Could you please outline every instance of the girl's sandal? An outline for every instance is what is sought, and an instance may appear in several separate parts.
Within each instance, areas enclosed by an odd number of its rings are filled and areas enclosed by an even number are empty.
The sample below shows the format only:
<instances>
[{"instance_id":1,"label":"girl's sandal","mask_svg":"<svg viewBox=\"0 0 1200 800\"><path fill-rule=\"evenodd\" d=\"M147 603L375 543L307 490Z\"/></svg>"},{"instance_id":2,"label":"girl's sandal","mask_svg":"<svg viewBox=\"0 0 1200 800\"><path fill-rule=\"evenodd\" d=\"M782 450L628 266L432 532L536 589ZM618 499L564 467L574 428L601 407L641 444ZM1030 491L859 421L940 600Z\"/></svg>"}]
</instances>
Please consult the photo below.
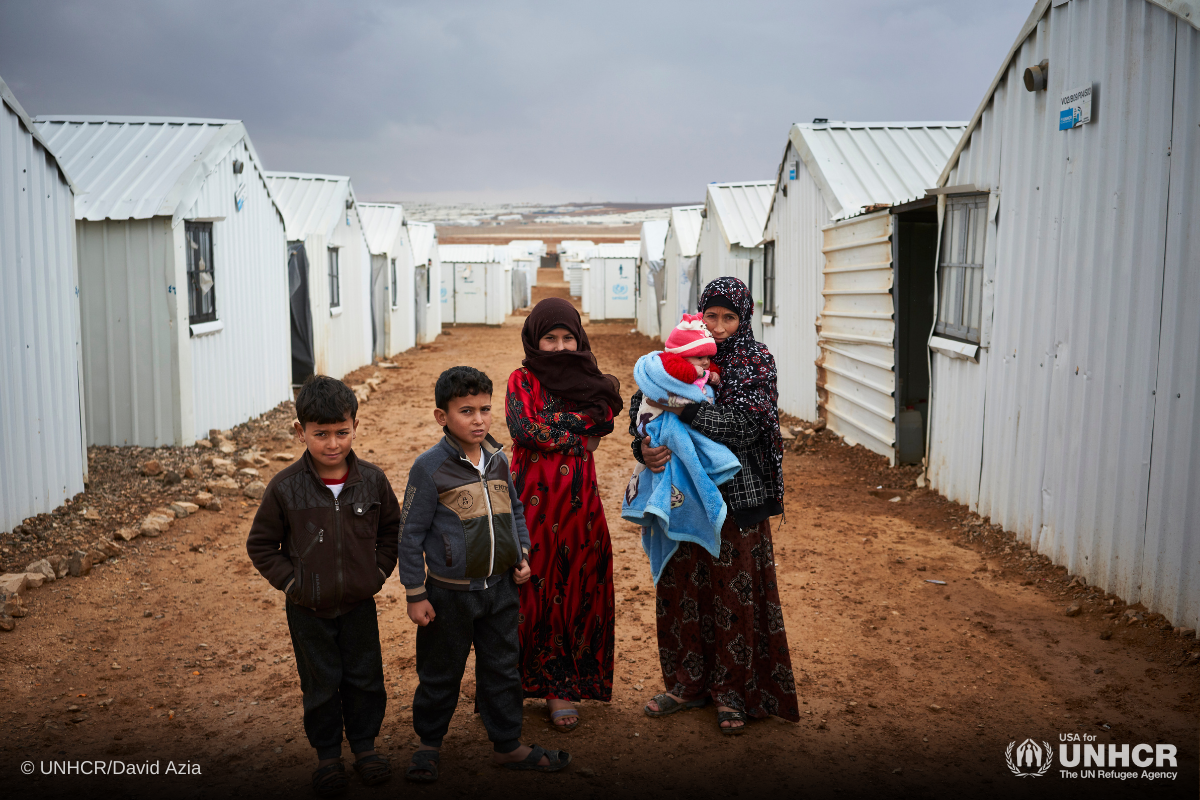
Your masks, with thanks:
<instances>
[{"instance_id":1,"label":"girl's sandal","mask_svg":"<svg viewBox=\"0 0 1200 800\"><path fill-rule=\"evenodd\" d=\"M319 768L313 772L311 780L312 787L315 793L321 798L339 796L346 791L349 781L342 763L338 762Z\"/></svg>"},{"instance_id":2,"label":"girl's sandal","mask_svg":"<svg viewBox=\"0 0 1200 800\"><path fill-rule=\"evenodd\" d=\"M579 725L580 721L579 713L576 709L567 707L550 713L550 718L551 726L555 729L562 732L569 732L575 729ZM561 718L575 716L575 722L560 724L556 721Z\"/></svg>"},{"instance_id":3,"label":"girl's sandal","mask_svg":"<svg viewBox=\"0 0 1200 800\"><path fill-rule=\"evenodd\" d=\"M410 766L406 770L406 779L413 782L422 783L433 783L439 778L438 767L440 759L440 751L434 750L417 750L412 754Z\"/></svg>"},{"instance_id":4,"label":"girl's sandal","mask_svg":"<svg viewBox=\"0 0 1200 800\"><path fill-rule=\"evenodd\" d=\"M720 730L723 735L740 735L744 733L746 729L747 718L744 712L738 711L718 711L717 718L718 725ZM730 723L741 722L741 725L724 727L721 723L729 721Z\"/></svg>"},{"instance_id":5,"label":"girl's sandal","mask_svg":"<svg viewBox=\"0 0 1200 800\"><path fill-rule=\"evenodd\" d=\"M684 702L677 701L667 693L661 693L653 697L651 701L658 705L659 711L650 710L647 704L643 709L646 716L653 717L660 717L669 715L682 710L700 708L706 705L709 699L707 696Z\"/></svg>"},{"instance_id":6,"label":"girl's sandal","mask_svg":"<svg viewBox=\"0 0 1200 800\"><path fill-rule=\"evenodd\" d=\"M388 759L379 753L356 760L353 765L362 783L367 786L373 786L381 784L390 779L392 775Z\"/></svg>"}]
</instances>

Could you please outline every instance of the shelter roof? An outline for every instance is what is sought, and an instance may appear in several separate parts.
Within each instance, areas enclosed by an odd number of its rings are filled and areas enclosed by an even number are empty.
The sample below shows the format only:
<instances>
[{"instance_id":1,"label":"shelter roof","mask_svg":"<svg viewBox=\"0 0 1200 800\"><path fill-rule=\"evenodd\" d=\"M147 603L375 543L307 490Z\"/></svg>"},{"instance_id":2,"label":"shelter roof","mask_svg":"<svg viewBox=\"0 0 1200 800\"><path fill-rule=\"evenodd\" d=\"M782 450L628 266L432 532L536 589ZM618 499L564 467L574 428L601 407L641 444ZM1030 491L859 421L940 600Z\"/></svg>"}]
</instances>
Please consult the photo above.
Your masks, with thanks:
<instances>
[{"instance_id":1,"label":"shelter roof","mask_svg":"<svg viewBox=\"0 0 1200 800\"><path fill-rule=\"evenodd\" d=\"M440 244L438 248L440 259L443 263L502 263L506 260L496 246L487 244Z\"/></svg>"},{"instance_id":2,"label":"shelter roof","mask_svg":"<svg viewBox=\"0 0 1200 800\"><path fill-rule=\"evenodd\" d=\"M244 140L256 170L263 169L243 124L237 120L89 115L42 115L32 121L53 152L57 154L75 180L79 192L75 202L76 220L139 219L170 215L175 223L192 206L206 179L235 144Z\"/></svg>"},{"instance_id":3,"label":"shelter roof","mask_svg":"<svg viewBox=\"0 0 1200 800\"><path fill-rule=\"evenodd\" d=\"M922 197L935 179L966 128L965 122L836 122L825 123L799 123L792 126L789 139L823 196L832 218L838 220L858 215L866 207L879 204L896 205ZM776 186L782 179L786 165L781 161L777 175Z\"/></svg>"},{"instance_id":4,"label":"shelter roof","mask_svg":"<svg viewBox=\"0 0 1200 800\"><path fill-rule=\"evenodd\" d=\"M597 258L628 258L637 259L640 255L640 239L636 242L626 243L600 243L590 255L590 257Z\"/></svg>"},{"instance_id":5,"label":"shelter roof","mask_svg":"<svg viewBox=\"0 0 1200 800\"><path fill-rule=\"evenodd\" d=\"M775 181L763 181L708 184L708 199L714 215L729 244L755 248L762 240L762 235L771 203Z\"/></svg>"},{"instance_id":6,"label":"shelter roof","mask_svg":"<svg viewBox=\"0 0 1200 800\"><path fill-rule=\"evenodd\" d=\"M64 180L77 195L79 191L66 170L65 166L42 136L40 131L18 101L5 82L0 77L0 101L17 115L25 129L54 160Z\"/></svg>"},{"instance_id":7,"label":"shelter roof","mask_svg":"<svg viewBox=\"0 0 1200 800\"><path fill-rule=\"evenodd\" d=\"M404 225L404 212L402 206L395 204L381 204L359 203L358 208L369 250L374 255L390 253Z\"/></svg>"},{"instance_id":8,"label":"shelter roof","mask_svg":"<svg viewBox=\"0 0 1200 800\"><path fill-rule=\"evenodd\" d=\"M329 236L334 227L342 218L346 210L346 200L355 200L349 176L280 172L267 172L266 177L284 217L288 241L301 241L315 234Z\"/></svg>"},{"instance_id":9,"label":"shelter roof","mask_svg":"<svg viewBox=\"0 0 1200 800\"><path fill-rule=\"evenodd\" d=\"M664 258L665 240L669 224L669 220L649 220L642 223L640 240L640 257L646 261L660 261Z\"/></svg>"},{"instance_id":10,"label":"shelter roof","mask_svg":"<svg viewBox=\"0 0 1200 800\"><path fill-rule=\"evenodd\" d=\"M410 244L413 256L413 263L419 265L428 263L436 252L437 238L436 227L434 223L409 221L408 226Z\"/></svg>"},{"instance_id":11,"label":"shelter roof","mask_svg":"<svg viewBox=\"0 0 1200 800\"><path fill-rule=\"evenodd\" d=\"M702 216L703 206L695 206L672 207L669 226L675 230L677 238L680 244L681 254L684 258L698 255L699 239L702 222Z\"/></svg>"}]
</instances>

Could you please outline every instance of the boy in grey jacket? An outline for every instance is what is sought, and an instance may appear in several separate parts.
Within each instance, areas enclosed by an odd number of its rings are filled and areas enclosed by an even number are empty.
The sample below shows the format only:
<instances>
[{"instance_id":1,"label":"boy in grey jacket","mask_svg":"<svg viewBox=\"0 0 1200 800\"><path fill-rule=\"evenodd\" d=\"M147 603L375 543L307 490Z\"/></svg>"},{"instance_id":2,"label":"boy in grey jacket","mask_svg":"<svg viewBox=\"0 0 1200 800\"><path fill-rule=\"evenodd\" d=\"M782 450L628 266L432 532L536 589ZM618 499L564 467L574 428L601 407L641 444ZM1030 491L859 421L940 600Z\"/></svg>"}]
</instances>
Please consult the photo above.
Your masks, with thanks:
<instances>
[{"instance_id":1,"label":"boy in grey jacket","mask_svg":"<svg viewBox=\"0 0 1200 800\"><path fill-rule=\"evenodd\" d=\"M475 646L477 706L494 747L493 762L510 769L555 772L570 763L569 753L520 744L523 692L519 674L519 602L517 585L530 580L527 556L530 546L521 500L511 482L508 462L497 442L490 436L492 383L485 374L471 367L455 367L443 372L436 383L434 416L447 435L417 459L410 469L401 515L398 573L406 588L409 618L419 626L416 647L419 684L413 702L413 724L421 742L406 773L410 780L429 783L437 779L440 748L457 705L461 681L470 649Z\"/></svg>"}]
</instances>

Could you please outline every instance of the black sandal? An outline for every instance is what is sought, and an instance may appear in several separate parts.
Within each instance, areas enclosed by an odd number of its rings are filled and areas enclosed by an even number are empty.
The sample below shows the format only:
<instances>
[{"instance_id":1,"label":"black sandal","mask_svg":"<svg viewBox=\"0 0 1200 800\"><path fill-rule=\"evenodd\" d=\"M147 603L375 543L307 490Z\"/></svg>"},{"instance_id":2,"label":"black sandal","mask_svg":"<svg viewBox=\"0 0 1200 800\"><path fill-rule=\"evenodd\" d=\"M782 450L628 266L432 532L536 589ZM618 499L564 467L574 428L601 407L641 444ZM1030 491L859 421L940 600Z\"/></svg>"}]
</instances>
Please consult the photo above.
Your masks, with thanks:
<instances>
[{"instance_id":1,"label":"black sandal","mask_svg":"<svg viewBox=\"0 0 1200 800\"><path fill-rule=\"evenodd\" d=\"M526 758L518 762L506 762L500 765L507 769L523 771L556 772L565 768L571 761L570 755L565 751L546 750L535 744L530 744L531 751ZM542 765L538 763L544 757L548 759L548 765Z\"/></svg>"},{"instance_id":2,"label":"black sandal","mask_svg":"<svg viewBox=\"0 0 1200 800\"><path fill-rule=\"evenodd\" d=\"M388 759L382 755L377 753L356 760L353 765L362 783L367 786L373 786L381 784L389 780L392 775Z\"/></svg>"},{"instance_id":3,"label":"black sandal","mask_svg":"<svg viewBox=\"0 0 1200 800\"><path fill-rule=\"evenodd\" d=\"M648 705L643 707L644 714L649 717L660 717L669 715L682 710L701 708L707 704L709 698L706 696L690 701L681 702L676 700L667 693L661 693L653 697L651 701L656 703L660 707L658 711L649 710Z\"/></svg>"},{"instance_id":4,"label":"black sandal","mask_svg":"<svg viewBox=\"0 0 1200 800\"><path fill-rule=\"evenodd\" d=\"M343 764L339 762L322 767L313 772L311 781L314 792L320 797L333 797L341 795L346 791L349 782Z\"/></svg>"},{"instance_id":5,"label":"black sandal","mask_svg":"<svg viewBox=\"0 0 1200 800\"><path fill-rule=\"evenodd\" d=\"M738 711L718 711L717 718L718 725L722 734L727 735L739 735L745 732L747 722L747 718L744 712ZM738 726L731 726L727 727L720 724L727 721L730 722L741 722L742 724Z\"/></svg>"},{"instance_id":6,"label":"black sandal","mask_svg":"<svg viewBox=\"0 0 1200 800\"><path fill-rule=\"evenodd\" d=\"M440 758L440 751L434 750L417 750L412 754L410 766L406 769L406 779L413 782L424 783L433 783L439 778L438 765Z\"/></svg>"}]
</instances>

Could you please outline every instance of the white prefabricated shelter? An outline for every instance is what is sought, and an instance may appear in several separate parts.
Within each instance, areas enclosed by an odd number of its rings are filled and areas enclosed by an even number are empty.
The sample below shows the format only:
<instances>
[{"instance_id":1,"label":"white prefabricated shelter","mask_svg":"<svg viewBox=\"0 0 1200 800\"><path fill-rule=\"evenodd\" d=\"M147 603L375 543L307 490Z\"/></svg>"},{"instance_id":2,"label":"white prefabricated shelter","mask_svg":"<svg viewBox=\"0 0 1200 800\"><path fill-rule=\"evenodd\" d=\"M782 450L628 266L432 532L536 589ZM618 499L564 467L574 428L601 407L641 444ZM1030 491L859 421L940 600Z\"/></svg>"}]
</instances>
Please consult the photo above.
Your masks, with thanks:
<instances>
[{"instance_id":1,"label":"white prefabricated shelter","mask_svg":"<svg viewBox=\"0 0 1200 800\"><path fill-rule=\"evenodd\" d=\"M408 221L411 260L414 266L414 279L416 298L416 333L418 343L423 344L433 342L441 332L442 323L441 314L441 286L442 268L438 251L436 227L433 223Z\"/></svg>"},{"instance_id":2,"label":"white prefabricated shelter","mask_svg":"<svg viewBox=\"0 0 1200 800\"><path fill-rule=\"evenodd\" d=\"M584 277L583 270L587 263L587 259L594 250L596 246L594 242L582 240L565 240L558 245L559 263L563 273L563 280L569 284L569 296L582 298Z\"/></svg>"},{"instance_id":3,"label":"white prefabricated shelter","mask_svg":"<svg viewBox=\"0 0 1200 800\"><path fill-rule=\"evenodd\" d=\"M1040 0L1034 7L937 184L940 224L938 313L933 337L928 476L937 491L992 519L1089 583L1161 613L1177 626L1200 628L1200 270L1200 17L1181 3L1138 0ZM1048 81L1032 70L1048 61Z\"/></svg>"},{"instance_id":4,"label":"white prefabricated shelter","mask_svg":"<svg viewBox=\"0 0 1200 800\"><path fill-rule=\"evenodd\" d=\"M589 258L585 270L584 308L592 322L614 319L634 319L636 315L636 282L641 243L610 244L605 243L597 246Z\"/></svg>"},{"instance_id":5,"label":"white prefabricated shelter","mask_svg":"<svg viewBox=\"0 0 1200 800\"><path fill-rule=\"evenodd\" d=\"M665 241L670 220L650 220L642 223L639 242L639 256L636 289L637 330L650 338L660 338L661 329L660 310L665 303L663 276Z\"/></svg>"},{"instance_id":6,"label":"white prefabricated shelter","mask_svg":"<svg viewBox=\"0 0 1200 800\"><path fill-rule=\"evenodd\" d=\"M371 259L371 308L373 328L373 350L376 358L386 358L415 346L417 325L417 297L408 229L402 206L394 204L379 204L359 203L358 207Z\"/></svg>"},{"instance_id":7,"label":"white prefabricated shelter","mask_svg":"<svg viewBox=\"0 0 1200 800\"><path fill-rule=\"evenodd\" d=\"M441 324L476 324L501 325L507 313L506 305L512 288L506 292L505 281L507 274L504 261L505 256L496 246L480 244L444 244L437 247L441 262Z\"/></svg>"},{"instance_id":8,"label":"white prefabricated shelter","mask_svg":"<svg viewBox=\"0 0 1200 800\"><path fill-rule=\"evenodd\" d=\"M290 250L292 381L298 384L311 373L327 375L338 379L373 360L371 305L371 258L350 179L346 176L268 171L267 178L284 216Z\"/></svg>"},{"instance_id":9,"label":"white prefabricated shelter","mask_svg":"<svg viewBox=\"0 0 1200 800\"><path fill-rule=\"evenodd\" d=\"M74 209L74 183L5 83L0 79L0 290L0 413L0 467L7 477L0 485L0 530L10 531L27 517L49 512L83 490L88 468L84 428L85 398L81 395L82 363Z\"/></svg>"},{"instance_id":10,"label":"white prefabricated shelter","mask_svg":"<svg viewBox=\"0 0 1200 800\"><path fill-rule=\"evenodd\" d=\"M537 272L541 265L541 260L548 252L543 240L513 240L507 246L515 267L526 269L528 273L527 283L530 290L537 285Z\"/></svg>"},{"instance_id":11,"label":"white prefabricated shelter","mask_svg":"<svg viewBox=\"0 0 1200 800\"><path fill-rule=\"evenodd\" d=\"M779 167L764 232L764 341L773 352L789 352L793 357L778 360L780 409L809 421L822 415L817 403L821 391L829 426L847 439L895 457L898 414L909 406L923 405L929 393L924 341L931 322L936 217L932 202L923 199L966 127L966 122L831 122L792 125ZM911 204L891 211L878 234L889 240L869 253L830 250L828 268L823 250L826 226L855 217L845 226L880 226L859 218L869 209L891 208ZM923 454L923 437L919 428L904 426L905 452ZM862 244L838 232L838 243Z\"/></svg>"},{"instance_id":12,"label":"white prefabricated shelter","mask_svg":"<svg viewBox=\"0 0 1200 800\"><path fill-rule=\"evenodd\" d=\"M697 275L699 238L703 220L703 205L671 207L664 247L663 288L663 303L660 310L660 332L669 330L679 323L683 313L696 313L700 289Z\"/></svg>"},{"instance_id":13,"label":"white prefabricated shelter","mask_svg":"<svg viewBox=\"0 0 1200 800\"><path fill-rule=\"evenodd\" d=\"M736 183L713 183L708 185L700 236L698 269L700 293L708 282L723 276L737 277L749 288L756 305L751 324L756 338L762 340L762 293L763 257L762 237L768 209L774 188L774 180Z\"/></svg>"},{"instance_id":14,"label":"white prefabricated shelter","mask_svg":"<svg viewBox=\"0 0 1200 800\"><path fill-rule=\"evenodd\" d=\"M87 442L98 445L189 445L212 429L228 429L289 399L287 246L282 218L245 127L239 121L156 117L40 116L34 123L80 188L75 205Z\"/></svg>"}]
</instances>

